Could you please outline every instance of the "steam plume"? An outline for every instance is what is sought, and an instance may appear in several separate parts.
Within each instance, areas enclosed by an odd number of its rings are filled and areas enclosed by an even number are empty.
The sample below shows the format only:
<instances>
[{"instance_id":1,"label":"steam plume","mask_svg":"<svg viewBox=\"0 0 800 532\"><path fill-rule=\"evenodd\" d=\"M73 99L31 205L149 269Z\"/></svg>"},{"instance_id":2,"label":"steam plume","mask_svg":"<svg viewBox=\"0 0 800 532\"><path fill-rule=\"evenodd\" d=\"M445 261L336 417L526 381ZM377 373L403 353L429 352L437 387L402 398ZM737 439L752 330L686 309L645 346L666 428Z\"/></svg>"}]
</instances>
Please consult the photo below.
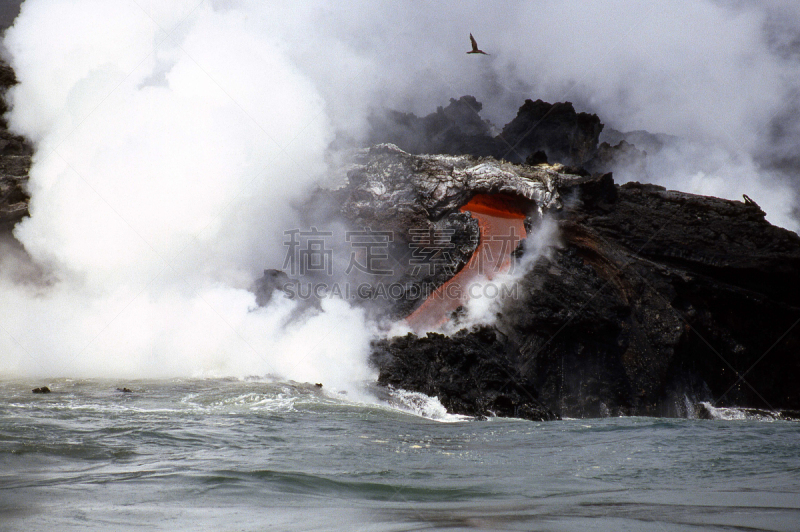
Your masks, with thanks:
<instances>
[{"instance_id":1,"label":"steam plume","mask_svg":"<svg viewBox=\"0 0 800 532\"><path fill-rule=\"evenodd\" d=\"M773 222L795 230L800 136L795 117L800 93L800 9L796 2L685 1L656 4L644 0L505 2L490 9L478 2L394 3L390 7L360 0L336 9L323 2L91 0L27 0L3 44L21 83L11 93L11 127L37 144L31 175L31 216L14 231L42 273L35 282L19 282L17 255L0 258L0 373L71 375L119 375L274 374L299 380L349 383L371 375L364 361L371 332L360 312L342 302L325 301L322 311L287 325L293 302L284 300L258 311L247 286L265 267L280 267L284 256L283 232L297 224L292 206L311 187L325 182L327 147L337 132L360 139L370 110L382 106L424 115L454 96L472 94L484 103L485 116L498 125L508 121L525 98L573 101L579 110L597 112L608 126L623 131L644 129L680 138L649 158L648 179L679 189L736 198L745 192L760 204ZM464 55L470 31L491 56Z\"/></svg>"}]
</instances>

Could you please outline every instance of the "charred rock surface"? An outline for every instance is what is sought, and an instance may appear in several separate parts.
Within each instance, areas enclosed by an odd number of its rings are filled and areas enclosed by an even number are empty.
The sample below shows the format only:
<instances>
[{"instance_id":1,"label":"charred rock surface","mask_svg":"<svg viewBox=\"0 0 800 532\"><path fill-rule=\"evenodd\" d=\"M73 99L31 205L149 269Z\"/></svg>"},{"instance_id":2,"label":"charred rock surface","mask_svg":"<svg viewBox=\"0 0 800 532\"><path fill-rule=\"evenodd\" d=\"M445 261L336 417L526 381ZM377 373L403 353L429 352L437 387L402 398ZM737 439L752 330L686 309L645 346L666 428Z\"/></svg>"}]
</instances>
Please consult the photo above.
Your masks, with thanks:
<instances>
[{"instance_id":1,"label":"charred rock surface","mask_svg":"<svg viewBox=\"0 0 800 532\"><path fill-rule=\"evenodd\" d=\"M349 184L340 192L344 201L342 211L347 218L356 222L363 222L400 217L423 218L436 220L465 204L476 194L503 193L522 197L545 209L560 207L560 198L556 188L563 182L574 182L577 176L566 173L561 165L544 165L536 166L518 165L486 157L433 155L412 155L391 144L380 144L365 151L348 174Z\"/></svg>"},{"instance_id":2,"label":"charred rock surface","mask_svg":"<svg viewBox=\"0 0 800 532\"><path fill-rule=\"evenodd\" d=\"M641 179L647 175L646 160L647 153L645 151L638 149L636 145L630 143L623 139L617 145L612 145L607 142L601 143L594 155L585 165L587 171L594 173L606 173L618 168L625 168L626 172L637 176Z\"/></svg>"},{"instance_id":3,"label":"charred rock surface","mask_svg":"<svg viewBox=\"0 0 800 532\"><path fill-rule=\"evenodd\" d=\"M379 384L417 391L438 397L441 403L451 412L475 416L495 415L540 421L557 419L556 415L538 402L535 384L508 372L514 363L504 342L498 340L495 329L484 327L470 332L462 331L450 337L434 333L421 338L410 335L390 341L379 341L375 346L374 359L381 369Z\"/></svg>"},{"instance_id":4,"label":"charred rock surface","mask_svg":"<svg viewBox=\"0 0 800 532\"><path fill-rule=\"evenodd\" d=\"M597 115L576 112L571 102L550 104L541 100L526 100L513 120L506 125L499 134L494 134L491 124L479 117L483 105L471 96L464 96L457 100L451 99L450 104L425 117L420 118L410 113L392 111L371 116L371 133L368 140L373 143L394 143L405 151L415 154L437 154L487 156L515 163L525 162L528 157L540 151L550 163L559 163L570 166L582 166L596 155L598 141L603 125Z\"/></svg>"},{"instance_id":5,"label":"charred rock surface","mask_svg":"<svg viewBox=\"0 0 800 532\"><path fill-rule=\"evenodd\" d=\"M533 408L541 406L561 416L588 417L611 415L684 415L683 404L704 400L718 405L793 410L800 409L800 356L800 291L792 280L800 277L800 239L796 234L770 225L756 205L665 190L658 186L633 183L617 186L607 174L591 182L560 186L560 193L580 198L558 214L563 247L554 251L552 260L542 261L520 281L519 297L507 301L494 326L494 340L487 330L462 332L453 345L483 346L506 379L501 382L493 378L461 390L470 404L485 404L508 386L523 386ZM441 395L452 396L451 372L471 372L470 364L482 367L477 356L457 367L452 359L432 356L432 339L410 336L378 345L375 360L381 371L381 382L437 395L437 376ZM438 370L418 366L416 360L427 357ZM467 410L460 402L451 399L447 404ZM482 402L473 398L482 393Z\"/></svg>"},{"instance_id":6,"label":"charred rock surface","mask_svg":"<svg viewBox=\"0 0 800 532\"><path fill-rule=\"evenodd\" d=\"M571 102L556 103L552 104L539 100L527 100L520 108L516 117L504 127L500 136L510 147L505 148L501 157L510 161L522 163L530 155L540 151L544 152L550 162L557 162L567 165L582 166L593 157L597 149L598 141L603 125L597 115L575 111Z\"/></svg>"},{"instance_id":7,"label":"charred rock surface","mask_svg":"<svg viewBox=\"0 0 800 532\"><path fill-rule=\"evenodd\" d=\"M800 274L800 239L795 233L770 225L757 205L666 190L660 186L629 183L618 188L618 199L612 204L588 201L573 212L563 230L568 242L578 250L618 298L629 303L631 311L625 325L635 332L627 337L641 340L629 343L621 355L632 390L634 409L660 413L671 407L670 396L691 394L700 380L709 389L711 399L721 406L798 409L800 394L795 384L800 376L800 329L794 326L800 318L800 289L794 281Z\"/></svg>"},{"instance_id":8,"label":"charred rock surface","mask_svg":"<svg viewBox=\"0 0 800 532\"><path fill-rule=\"evenodd\" d=\"M17 82L13 70L0 60L0 234L8 233L19 220L28 215L28 197L26 189L32 154L32 147L24 138L8 132L5 114L8 110L5 100L6 91Z\"/></svg>"},{"instance_id":9,"label":"charred rock surface","mask_svg":"<svg viewBox=\"0 0 800 532\"><path fill-rule=\"evenodd\" d=\"M563 165L519 165L486 157L410 154L391 144L381 144L356 153L347 176L347 185L336 191L320 191L302 210L314 214L305 221L310 226L339 222L352 230L370 229L389 233L388 259L381 264L390 271L391 275L350 277L351 284L374 281L378 290L389 283L402 288L402 295L393 298L389 313L396 318L404 318L420 305L427 295L447 281L469 261L479 242L478 220L458 210L477 194L503 194L517 197L531 209L561 209L562 199L557 190L561 183L585 181L586 177L567 173ZM373 290L362 292L366 300L379 300ZM269 286L270 280L264 277L257 286Z\"/></svg>"},{"instance_id":10,"label":"charred rock surface","mask_svg":"<svg viewBox=\"0 0 800 532\"><path fill-rule=\"evenodd\" d=\"M336 192L337 213L351 224L394 232L397 257L407 254L411 228L451 228L461 238L455 255L460 268L475 249L477 230L465 214L454 212L475 193L502 193L520 196L558 220L562 245L518 282L518 298L508 300L493 326L477 331L466 330L451 338L435 334L419 338L413 335L376 344L374 360L383 384L436 395L453 412L477 415L517 415L534 419L548 419L538 409L569 417L616 415L688 415L692 403L711 400L715 405L800 410L800 393L794 384L800 376L800 290L794 280L800 277L800 237L769 224L757 204L692 195L640 183L615 184L611 175L570 175L562 165L517 165L492 159L463 156L416 156L386 144L364 151L349 174L349 184ZM454 272L429 273L400 268L398 279L410 289L424 283L441 286ZM395 317L407 316L422 300L410 297L395 304ZM519 414L525 401L535 414ZM516 390L505 408L497 407L509 398L509 390ZM474 353L462 360L456 352Z\"/></svg>"},{"instance_id":11,"label":"charred rock surface","mask_svg":"<svg viewBox=\"0 0 800 532\"><path fill-rule=\"evenodd\" d=\"M412 113L403 113L389 110L383 113L376 113L369 117L371 131L367 141L371 144L391 143L410 153L417 154L437 154L487 156L496 156L501 153L504 143L492 134L492 125L479 116L483 105L471 96L463 96L457 100L452 98L448 106L438 108L435 112L423 117L418 117Z\"/></svg>"}]
</instances>

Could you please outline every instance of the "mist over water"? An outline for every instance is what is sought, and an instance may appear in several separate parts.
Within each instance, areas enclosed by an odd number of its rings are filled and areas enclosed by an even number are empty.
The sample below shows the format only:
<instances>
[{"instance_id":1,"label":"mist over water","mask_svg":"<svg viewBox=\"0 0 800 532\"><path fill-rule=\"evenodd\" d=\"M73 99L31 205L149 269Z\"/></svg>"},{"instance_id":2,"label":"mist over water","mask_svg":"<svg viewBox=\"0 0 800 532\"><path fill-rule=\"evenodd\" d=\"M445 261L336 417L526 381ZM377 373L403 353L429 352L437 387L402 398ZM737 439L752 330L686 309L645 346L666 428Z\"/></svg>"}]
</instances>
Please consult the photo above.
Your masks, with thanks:
<instances>
[{"instance_id":1,"label":"mist over water","mask_svg":"<svg viewBox=\"0 0 800 532\"><path fill-rule=\"evenodd\" d=\"M321 310L288 322L293 303L283 299L267 309L256 309L254 295L246 290L263 269L283 260L283 232L297 224L291 205L324 177L324 150L333 137L324 102L310 80L279 50L281 44L239 10L217 10L209 5L188 4L149 10L127 2L86 2L75 4L27 2L5 41L21 84L10 94L14 107L11 126L36 142L36 155L31 174L31 216L14 230L34 261L47 267L50 284L4 282L2 294L4 368L25 373L67 375L270 375L343 387L371 376L364 363L369 332L360 312L339 301L325 301ZM45 31L51 36L45 44L39 37Z\"/></svg>"},{"instance_id":2,"label":"mist over water","mask_svg":"<svg viewBox=\"0 0 800 532\"><path fill-rule=\"evenodd\" d=\"M425 115L452 98L470 93L484 103L483 116L499 126L509 121L526 98L574 102L578 110L598 113L608 128L666 133L678 139L648 157L648 180L681 190L738 199L745 193L760 204L771 222L796 230L797 174L793 161L800 133L791 119L800 93L800 9L795 2L686 1L659 5L643 1L502 2L489 9L481 2L396 3L389 7L361 1L334 8L322 2L99 0L27 0L2 44L21 84L10 90L10 128L35 142L36 152L30 176L31 216L14 229L36 267L23 270L15 253L0 256L0 374L93 377L243 376L268 375L351 390L374 376L366 361L374 328L361 311L331 299L296 318L295 302L278 298L266 308L257 308L249 287L265 268L280 268L286 252L284 231L301 226L296 206L313 187L330 185L329 146L337 134L357 140L365 135L368 113L383 106ZM470 31L490 56L466 56Z\"/></svg>"}]
</instances>

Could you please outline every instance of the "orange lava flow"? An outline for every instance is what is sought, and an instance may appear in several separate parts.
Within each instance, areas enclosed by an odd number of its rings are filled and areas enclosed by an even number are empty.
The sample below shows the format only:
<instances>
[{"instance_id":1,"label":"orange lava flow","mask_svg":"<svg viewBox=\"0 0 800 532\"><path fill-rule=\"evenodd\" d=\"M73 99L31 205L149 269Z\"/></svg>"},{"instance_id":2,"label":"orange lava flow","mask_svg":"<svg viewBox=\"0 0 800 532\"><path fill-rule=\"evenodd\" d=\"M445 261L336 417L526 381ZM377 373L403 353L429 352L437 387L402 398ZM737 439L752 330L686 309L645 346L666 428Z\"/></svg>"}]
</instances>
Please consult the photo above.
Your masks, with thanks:
<instances>
[{"instance_id":1,"label":"orange lava flow","mask_svg":"<svg viewBox=\"0 0 800 532\"><path fill-rule=\"evenodd\" d=\"M435 328L446 322L454 311L470 299L470 288L476 281L493 279L496 275L508 272L511 264L511 254L526 236L524 224L526 205L519 198L501 194L488 195L480 193L461 208L461 212L469 211L479 224L480 238L478 247L462 270L432 293L406 320L413 330L419 332Z\"/></svg>"}]
</instances>

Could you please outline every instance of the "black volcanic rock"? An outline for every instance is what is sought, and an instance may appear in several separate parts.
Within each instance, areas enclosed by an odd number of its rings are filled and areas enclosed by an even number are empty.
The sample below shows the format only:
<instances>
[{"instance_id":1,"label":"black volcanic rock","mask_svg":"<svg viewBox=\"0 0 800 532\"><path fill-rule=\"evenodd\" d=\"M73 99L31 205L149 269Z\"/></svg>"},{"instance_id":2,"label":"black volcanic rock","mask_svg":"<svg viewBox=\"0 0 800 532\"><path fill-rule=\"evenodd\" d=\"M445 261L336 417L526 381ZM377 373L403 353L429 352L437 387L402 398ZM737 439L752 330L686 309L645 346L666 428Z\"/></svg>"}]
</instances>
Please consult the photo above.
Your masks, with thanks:
<instances>
[{"instance_id":1,"label":"black volcanic rock","mask_svg":"<svg viewBox=\"0 0 800 532\"><path fill-rule=\"evenodd\" d=\"M417 154L444 154L457 155L470 154L476 156L497 156L502 148L502 142L491 135L491 124L481 118L479 114L483 105L471 96L463 96L457 100L451 99L449 105L421 118L413 114L390 111L383 113L375 113L369 117L370 134L367 140L369 144L391 143L410 153Z\"/></svg>"},{"instance_id":2,"label":"black volcanic rock","mask_svg":"<svg viewBox=\"0 0 800 532\"><path fill-rule=\"evenodd\" d=\"M452 340L456 350L466 343L481 346L511 383L525 383L532 407L542 407L561 416L588 417L611 415L686 415L685 404L709 400L717 405L792 410L800 409L800 356L800 289L795 280L800 277L800 236L767 223L759 207L741 202L668 191L660 186L631 183L618 187L607 174L591 182L562 186L559 192L580 198L558 214L563 246L519 280L519 297L508 299L494 326L494 341L480 341L466 330ZM454 363L431 355L430 339L405 337L377 346L375 360L381 371L381 382L436 395L453 396L450 377L436 381L437 367L450 368ZM466 398L480 390L485 402L504 389L495 378L461 389ZM484 362L476 356L462 362L461 372L480 375ZM423 367L419 376L412 371L425 356L435 368Z\"/></svg>"},{"instance_id":3,"label":"black volcanic rock","mask_svg":"<svg viewBox=\"0 0 800 532\"><path fill-rule=\"evenodd\" d=\"M4 115L8 111L8 107L4 97L9 88L17 84L16 76L12 68L0 59L0 95L4 96L0 100L0 128L7 129L8 125Z\"/></svg>"},{"instance_id":4,"label":"black volcanic rock","mask_svg":"<svg viewBox=\"0 0 800 532\"><path fill-rule=\"evenodd\" d=\"M355 153L347 177L347 184L336 191L319 191L302 210L309 213L306 221L309 226L324 226L333 222L355 229L366 228L391 234L392 239L388 246L390 276L349 278L350 285L374 281L375 289L362 292L367 300L378 300L377 292L383 286L390 285L397 288L398 297L393 297L391 308L381 307L383 313L402 319L421 304L425 296L446 282L468 262L478 244L479 234L477 219L457 210L477 194L500 193L519 197L531 209L560 209L562 201L557 191L558 183L586 180L582 176L571 174L561 165L517 165L487 157L432 155L412 155L391 144L381 144ZM268 284L268 279L262 278L259 285ZM259 296L263 292L260 287L255 290Z\"/></svg>"},{"instance_id":5,"label":"black volcanic rock","mask_svg":"<svg viewBox=\"0 0 800 532\"><path fill-rule=\"evenodd\" d=\"M800 236L770 224L757 204L693 195L635 182L617 186L610 174L592 175L558 165L517 165L488 158L412 155L386 144L364 151L349 175L348 185L334 193L341 217L352 222L393 231L402 243L409 228L443 223L475 193L503 193L525 197L558 221L562 246L518 281L518 297L506 300L500 316L487 331L465 331L453 336L401 337L376 344L373 360L384 384L437 396L451 411L479 415L518 415L522 407L573 417L616 415L689 415L691 403L710 400L718 406L800 410L800 393L795 385L800 375L800 326L800 287ZM441 274L434 279L404 271L402 281L410 287L429 282L439 286L450 278ZM394 316L406 316L422 301L411 299L397 303ZM498 397L510 398L508 385L516 391L507 408L497 408ZM636 159L638 150L622 141L616 146ZM476 229L460 222L452 227L465 236ZM463 248L458 264L466 263L474 246ZM539 218L535 213L528 223L535 228ZM462 361L457 354L474 353Z\"/></svg>"},{"instance_id":6,"label":"black volcanic rock","mask_svg":"<svg viewBox=\"0 0 800 532\"><path fill-rule=\"evenodd\" d=\"M8 109L5 100L5 94L10 87L17 83L13 70L0 60L0 118L0 163L0 234L9 232L15 224L28 214L28 203L29 197L26 190L29 169L31 164L32 148L28 142L22 137L14 135L7 130L7 123L4 116Z\"/></svg>"},{"instance_id":7,"label":"black volcanic rock","mask_svg":"<svg viewBox=\"0 0 800 532\"><path fill-rule=\"evenodd\" d=\"M524 162L528 156L542 150L550 162L556 162L571 166L581 166L593 157L598 145L598 141L603 125L597 115L576 112L571 102L550 104L541 100L527 100L520 108L516 117L504 127L499 137L507 144L499 155L503 159L519 163Z\"/></svg>"},{"instance_id":8,"label":"black volcanic rock","mask_svg":"<svg viewBox=\"0 0 800 532\"><path fill-rule=\"evenodd\" d=\"M457 100L452 99L448 106L422 118L409 113L391 111L370 116L371 131L368 137L370 143L391 143L412 154L438 154L486 156L521 164L530 156L536 156L535 162L560 163L569 166L582 166L596 156L598 141L603 125L597 115L576 112L571 102L550 104L539 100L526 100L513 120L498 134L494 133L490 124L479 117L483 105L471 96L464 96Z\"/></svg>"},{"instance_id":9,"label":"black volcanic rock","mask_svg":"<svg viewBox=\"0 0 800 532\"><path fill-rule=\"evenodd\" d=\"M575 210L564 225L565 238L608 285L607 292L628 303L630 312L623 324L630 342L620 353L633 394L633 407L654 414L671 406L665 403L671 395L682 395L687 382L702 382L718 405L797 409L800 405L800 389L795 385L800 374L800 330L793 326L800 318L800 289L795 281L800 273L800 236L767 223L759 207L741 202L668 191L660 186L631 183L618 187L618 200L610 205L592 205L590 201Z\"/></svg>"},{"instance_id":10,"label":"black volcanic rock","mask_svg":"<svg viewBox=\"0 0 800 532\"><path fill-rule=\"evenodd\" d=\"M498 340L496 331L488 327L468 331L464 330L450 337L435 333L419 338L412 334L389 341L380 341L375 344L373 359L380 369L379 384L417 391L439 398L440 402L451 412L465 415L478 416L496 415L507 417L517 417L538 421L558 419L556 415L538 403L536 389L533 383L508 371L514 362L508 358L509 353L504 342Z\"/></svg>"},{"instance_id":11,"label":"black volcanic rock","mask_svg":"<svg viewBox=\"0 0 800 532\"><path fill-rule=\"evenodd\" d=\"M639 149L634 145L622 139L619 143L613 146L606 142L601 143L591 160L587 161L585 165L586 169L590 172L597 173L605 173L610 172L616 168L625 168L626 171L641 178L647 176L646 163L646 159L647 153Z\"/></svg>"},{"instance_id":12,"label":"black volcanic rock","mask_svg":"<svg viewBox=\"0 0 800 532\"><path fill-rule=\"evenodd\" d=\"M524 382L534 406L574 417L626 414L689 415L691 403L703 400L722 406L800 410L800 359L795 355L800 348L800 237L770 224L757 204L687 194L633 182L618 187L606 170L624 165L627 174L645 176L645 153L629 142L630 138L657 152L666 139L646 132L610 133L605 137L616 144L597 142L602 126L596 116L576 113L571 105L528 101L497 138L505 141L506 152L492 152L492 156L539 165L548 160L585 166L595 177L574 167L561 169L585 178L553 181L566 207L557 216L563 245L519 281L520 297L508 300L493 327L494 335L465 330L452 338L454 348L483 346L490 357L513 382ZM436 379L455 368L453 360L431 355L437 349L448 352L447 337L411 337L379 343L375 358L383 383L445 397L455 412L478 412L503 390L497 380L470 384L457 393L450 380ZM474 356L459 370L477 378L486 362ZM425 148L425 130L420 130L416 142ZM492 144L488 138L480 146L480 155ZM509 143L517 153L509 156Z\"/></svg>"}]
</instances>

